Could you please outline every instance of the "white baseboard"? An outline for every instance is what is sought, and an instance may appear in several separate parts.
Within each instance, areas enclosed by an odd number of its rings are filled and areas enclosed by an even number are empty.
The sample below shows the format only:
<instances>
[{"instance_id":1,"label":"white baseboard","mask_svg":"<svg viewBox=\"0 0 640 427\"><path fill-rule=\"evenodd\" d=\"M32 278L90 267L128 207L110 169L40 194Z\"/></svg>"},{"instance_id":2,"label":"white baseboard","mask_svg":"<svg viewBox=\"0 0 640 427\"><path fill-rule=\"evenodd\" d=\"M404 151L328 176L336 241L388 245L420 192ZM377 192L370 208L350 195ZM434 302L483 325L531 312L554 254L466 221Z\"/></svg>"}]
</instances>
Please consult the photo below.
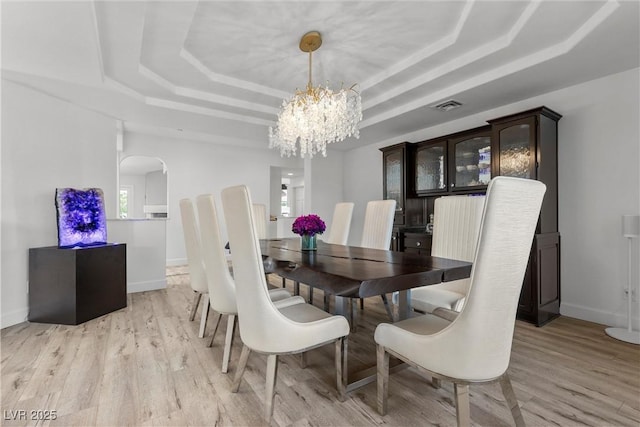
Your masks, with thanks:
<instances>
[{"instance_id":1,"label":"white baseboard","mask_svg":"<svg viewBox=\"0 0 640 427\"><path fill-rule=\"evenodd\" d=\"M28 313L28 307L23 309L15 310L8 312L3 312L0 320L1 324L0 327L5 328L17 324L27 321Z\"/></svg>"},{"instance_id":2,"label":"white baseboard","mask_svg":"<svg viewBox=\"0 0 640 427\"><path fill-rule=\"evenodd\" d=\"M166 262L166 266L170 267L171 266L176 266L187 265L187 259L185 258L179 258L175 259L167 259Z\"/></svg>"},{"instance_id":3,"label":"white baseboard","mask_svg":"<svg viewBox=\"0 0 640 427\"><path fill-rule=\"evenodd\" d=\"M619 313L614 313L573 304L561 303L560 311L561 315L588 321L614 327L627 327L627 322L626 311ZM640 330L640 318L637 316L632 316L632 328L635 330Z\"/></svg>"},{"instance_id":4,"label":"white baseboard","mask_svg":"<svg viewBox=\"0 0 640 427\"><path fill-rule=\"evenodd\" d=\"M127 293L134 293L148 291L152 290L165 289L167 282L165 278L160 280L147 281L135 282L127 283Z\"/></svg>"}]
</instances>

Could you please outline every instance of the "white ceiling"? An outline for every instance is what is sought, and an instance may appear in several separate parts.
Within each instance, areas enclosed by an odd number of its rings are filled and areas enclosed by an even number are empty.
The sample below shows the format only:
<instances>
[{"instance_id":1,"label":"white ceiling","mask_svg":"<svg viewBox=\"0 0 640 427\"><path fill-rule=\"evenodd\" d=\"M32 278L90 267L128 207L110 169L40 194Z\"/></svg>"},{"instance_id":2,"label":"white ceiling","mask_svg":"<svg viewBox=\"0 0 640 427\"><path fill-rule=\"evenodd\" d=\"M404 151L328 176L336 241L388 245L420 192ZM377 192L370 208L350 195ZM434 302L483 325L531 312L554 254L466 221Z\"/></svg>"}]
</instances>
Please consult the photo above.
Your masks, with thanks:
<instances>
[{"instance_id":1,"label":"white ceiling","mask_svg":"<svg viewBox=\"0 0 640 427\"><path fill-rule=\"evenodd\" d=\"M2 78L23 84L124 121L125 130L249 146L267 146L267 127L274 124L281 101L306 84L308 56L297 48L301 35L313 29L322 33L323 45L314 55L314 83L329 81L333 87L358 83L364 107L360 140L349 139L332 147L345 150L380 141L564 87L640 66L639 2L607 0L567 1L337 1L309 1L224 1L176 2L158 1L2 2ZM464 105L459 109L445 113L429 107L452 97Z\"/></svg>"}]
</instances>

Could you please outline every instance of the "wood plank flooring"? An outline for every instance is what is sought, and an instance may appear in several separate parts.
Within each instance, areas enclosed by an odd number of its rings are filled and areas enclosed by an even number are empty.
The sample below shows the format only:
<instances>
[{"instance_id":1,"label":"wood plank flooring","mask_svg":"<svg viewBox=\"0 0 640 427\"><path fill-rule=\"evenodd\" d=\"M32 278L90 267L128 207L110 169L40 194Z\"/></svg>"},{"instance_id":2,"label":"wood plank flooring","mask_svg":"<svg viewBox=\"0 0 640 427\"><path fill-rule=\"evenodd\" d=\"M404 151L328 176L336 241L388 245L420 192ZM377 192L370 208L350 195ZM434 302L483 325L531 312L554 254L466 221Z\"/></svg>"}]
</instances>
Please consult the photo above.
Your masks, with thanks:
<instances>
[{"instance_id":1,"label":"wood plank flooring","mask_svg":"<svg viewBox=\"0 0 640 427\"><path fill-rule=\"evenodd\" d=\"M233 394L230 390L241 347L239 333L235 338L229 373L222 374L221 369L225 324L223 319L212 348L207 348L208 338L198 339L198 321L188 322L188 316L192 295L185 267L168 270L168 286L166 290L130 294L127 308L77 326L21 323L1 330L0 352L2 425L103 426L129 425L152 426L244 426L265 425L262 418L266 365L266 356L251 354L239 393ZM517 321L509 373L526 422L530 426L640 426L640 347L614 340L604 335L604 326L562 317L541 328ZM280 357L272 425L285 426L456 425L452 384L444 383L442 389L435 389L411 368L390 375L388 414L382 418L376 411L376 384L372 383L349 394L345 402L338 402L334 382L333 345L310 351L307 368L301 368L299 356ZM358 318L358 331L349 337L349 373L376 365L373 332L376 324L387 319L379 298L368 298ZM473 425L494 426L514 425L498 383L470 387L471 419ZM37 420L50 415L43 411L55 411L56 420ZM210 317L206 336L212 332L214 316ZM321 291L316 291L316 306L322 304ZM279 285L280 278L272 277L272 285Z\"/></svg>"}]
</instances>

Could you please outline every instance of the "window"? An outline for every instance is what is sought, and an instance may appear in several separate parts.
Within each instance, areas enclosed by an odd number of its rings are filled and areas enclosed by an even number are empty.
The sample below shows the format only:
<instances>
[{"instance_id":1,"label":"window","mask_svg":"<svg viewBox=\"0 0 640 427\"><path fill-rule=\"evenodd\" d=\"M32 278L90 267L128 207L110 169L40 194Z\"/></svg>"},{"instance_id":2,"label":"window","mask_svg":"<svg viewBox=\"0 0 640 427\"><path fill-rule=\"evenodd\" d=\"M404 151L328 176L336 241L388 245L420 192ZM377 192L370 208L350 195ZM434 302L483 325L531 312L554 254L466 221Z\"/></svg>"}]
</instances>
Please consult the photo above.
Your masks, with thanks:
<instances>
[{"instance_id":1,"label":"window","mask_svg":"<svg viewBox=\"0 0 640 427\"><path fill-rule=\"evenodd\" d=\"M120 187L119 196L119 218L129 218L132 209L133 199L133 186L126 186L124 185Z\"/></svg>"}]
</instances>

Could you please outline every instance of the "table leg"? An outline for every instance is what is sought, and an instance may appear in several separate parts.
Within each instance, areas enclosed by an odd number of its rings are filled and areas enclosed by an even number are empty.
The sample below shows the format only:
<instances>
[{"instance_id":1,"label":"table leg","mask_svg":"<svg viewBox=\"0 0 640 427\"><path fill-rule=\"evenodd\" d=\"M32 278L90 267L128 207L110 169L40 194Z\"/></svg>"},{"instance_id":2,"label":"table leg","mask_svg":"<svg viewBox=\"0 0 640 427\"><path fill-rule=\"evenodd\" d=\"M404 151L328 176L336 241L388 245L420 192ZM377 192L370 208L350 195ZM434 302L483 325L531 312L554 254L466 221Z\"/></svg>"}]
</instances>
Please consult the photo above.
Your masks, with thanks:
<instances>
[{"instance_id":1,"label":"table leg","mask_svg":"<svg viewBox=\"0 0 640 427\"><path fill-rule=\"evenodd\" d=\"M355 319L355 313L356 311L353 306L354 300L353 298L344 297L340 296L335 296L334 303L334 314L343 316L349 321L351 332L356 332Z\"/></svg>"},{"instance_id":2,"label":"table leg","mask_svg":"<svg viewBox=\"0 0 640 427\"><path fill-rule=\"evenodd\" d=\"M401 291L398 294L398 320L407 319L411 317L411 303L410 305L411 297L411 289L407 290Z\"/></svg>"}]
</instances>

